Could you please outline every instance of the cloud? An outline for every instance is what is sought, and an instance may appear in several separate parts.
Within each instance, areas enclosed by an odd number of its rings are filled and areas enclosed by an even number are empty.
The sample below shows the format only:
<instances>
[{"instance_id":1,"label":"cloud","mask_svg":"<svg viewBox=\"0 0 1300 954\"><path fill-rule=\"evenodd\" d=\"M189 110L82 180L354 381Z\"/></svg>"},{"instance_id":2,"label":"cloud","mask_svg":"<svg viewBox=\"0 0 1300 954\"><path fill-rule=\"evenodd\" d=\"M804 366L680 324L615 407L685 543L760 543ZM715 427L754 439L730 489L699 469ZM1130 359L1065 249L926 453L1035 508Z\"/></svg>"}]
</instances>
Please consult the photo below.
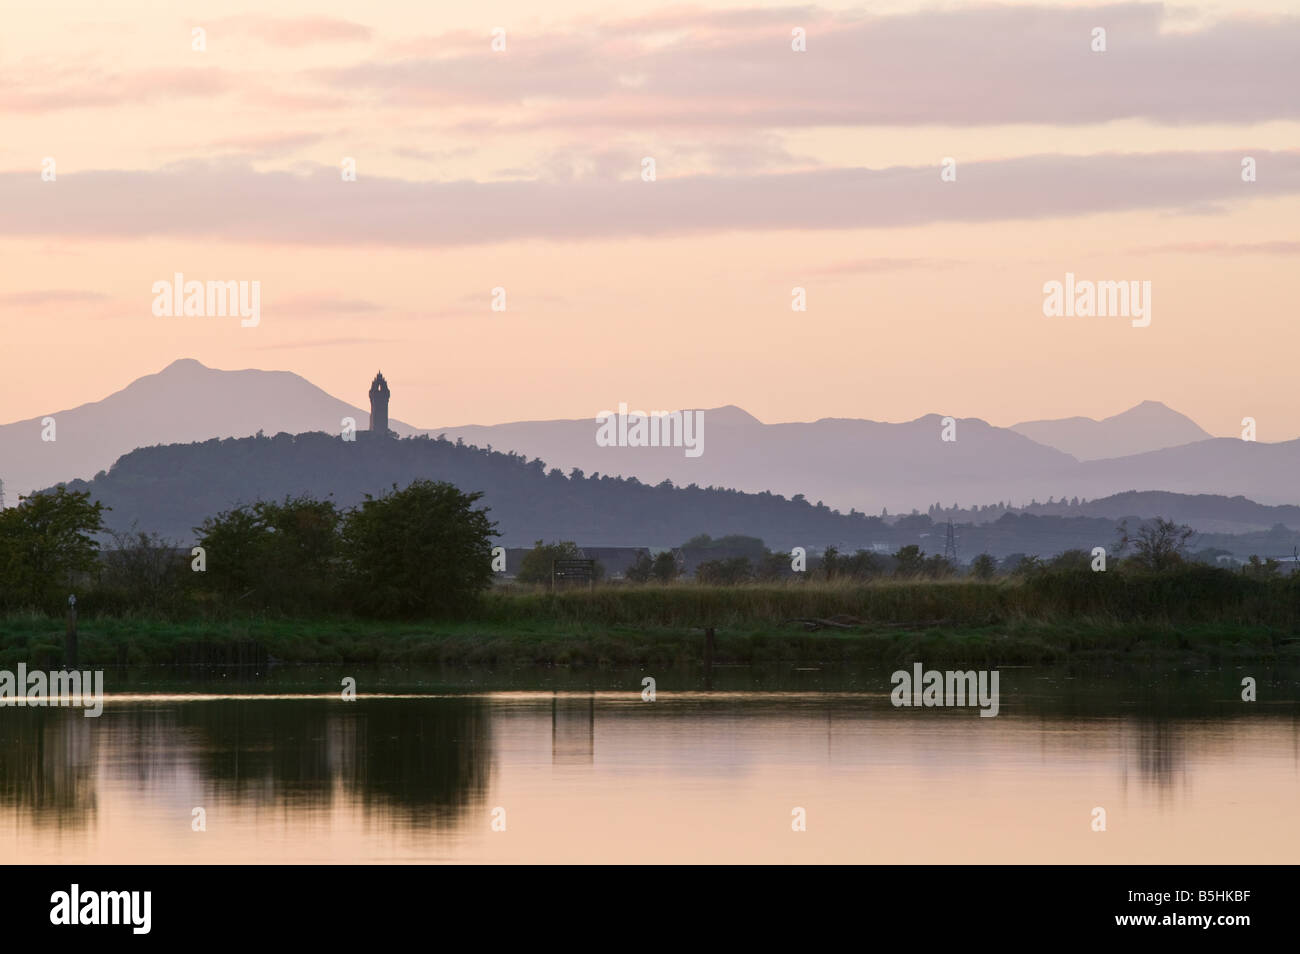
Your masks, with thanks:
<instances>
[{"instance_id":1,"label":"cloud","mask_svg":"<svg viewBox=\"0 0 1300 954\"><path fill-rule=\"evenodd\" d=\"M565 181L419 182L371 177L341 183L337 168L321 166L309 173L256 172L243 163L186 163L158 172L106 171L61 175L57 189L26 173L0 173L0 235L118 238L157 236L320 246L454 246L532 239L571 240L746 230L809 230L908 227L935 223L1049 219L1148 209L1178 211L1300 193L1300 151L1255 153L1270 174L1247 186L1239 180L1239 154L1195 152L1077 156L1046 155L960 164L958 182L940 182L938 166L822 169L801 172L673 177L672 168L658 168L659 181L578 179Z\"/></svg>"},{"instance_id":2,"label":"cloud","mask_svg":"<svg viewBox=\"0 0 1300 954\"><path fill-rule=\"evenodd\" d=\"M296 151L304 147L315 145L325 140L325 134L317 132L284 132L280 133L239 135L214 140L207 143L205 147L210 154L214 152L235 155L249 160L270 158Z\"/></svg>"},{"instance_id":3,"label":"cloud","mask_svg":"<svg viewBox=\"0 0 1300 954\"><path fill-rule=\"evenodd\" d=\"M392 155L405 159L423 162L444 162L467 157L474 154L478 149L469 146L444 149L424 149L408 146L404 146L392 149Z\"/></svg>"},{"instance_id":4,"label":"cloud","mask_svg":"<svg viewBox=\"0 0 1300 954\"><path fill-rule=\"evenodd\" d=\"M254 37L270 45L293 48L329 43L346 42L363 42L371 39L372 31L369 27L351 21L322 16L279 18L255 15L243 15L219 19L212 24L212 32L232 32Z\"/></svg>"},{"instance_id":5,"label":"cloud","mask_svg":"<svg viewBox=\"0 0 1300 954\"><path fill-rule=\"evenodd\" d=\"M301 339L276 343L251 346L251 350L265 351L306 349L322 347L358 346L368 347L372 345L392 343L398 339L363 337L338 337L322 339Z\"/></svg>"},{"instance_id":6,"label":"cloud","mask_svg":"<svg viewBox=\"0 0 1300 954\"><path fill-rule=\"evenodd\" d=\"M1241 124L1300 119L1300 16L1239 15L1188 22L1180 8L1150 3L1058 7L1017 5L935 9L890 15L843 13L811 7L709 11L681 8L634 18L572 20L561 29L511 29L506 53L492 53L488 31L458 31L376 45L363 61L327 68L283 69L269 82L265 65L227 73L210 67L107 72L96 69L0 71L0 110L33 112L151 102L238 92L253 106L286 110L407 109L427 120L429 106L450 111L439 117L448 131L475 132L703 129L715 132L819 126L1044 124L1078 126L1132 118L1165 124L1214 123ZM236 16L213 22L211 29L255 37L280 50L375 39L364 24L329 17ZM792 52L790 31L795 24L807 31L807 52ZM1093 27L1105 27L1109 48L1102 54L1090 50ZM467 120L463 109L492 107Z\"/></svg>"},{"instance_id":7,"label":"cloud","mask_svg":"<svg viewBox=\"0 0 1300 954\"><path fill-rule=\"evenodd\" d=\"M46 305L73 304L108 300L108 296L97 292L77 290L54 289L12 293L0 295L0 305L23 307L38 307Z\"/></svg>"},{"instance_id":8,"label":"cloud","mask_svg":"<svg viewBox=\"0 0 1300 954\"><path fill-rule=\"evenodd\" d=\"M173 68L110 73L94 70L87 73L67 70L40 76L46 85L39 85L32 75L11 70L0 74L0 111L44 113L57 110L113 107L128 103L143 103L187 97L210 97L228 92L234 83L232 74L216 68Z\"/></svg>"},{"instance_id":9,"label":"cloud","mask_svg":"<svg viewBox=\"0 0 1300 954\"><path fill-rule=\"evenodd\" d=\"M952 267L963 263L952 259L904 258L872 258L839 263L811 270L812 275L833 276L886 273L915 270L932 271L938 269Z\"/></svg>"},{"instance_id":10,"label":"cloud","mask_svg":"<svg viewBox=\"0 0 1300 954\"><path fill-rule=\"evenodd\" d=\"M842 16L814 9L680 13L542 34L517 34L507 54L491 55L485 37L468 46L462 33L421 44L436 55L376 60L318 73L320 81L350 95L362 90L387 105L490 104L513 107L487 123L497 130L688 125L717 127L946 124L956 126L1017 123L1068 125L1138 118L1164 123L1247 123L1300 117L1300 17L1228 17L1189 30L1176 11L1159 4L1120 4L1058 9L1015 5L936 10L889 16ZM807 53L791 52L791 24L807 29ZM1090 49L1093 27L1106 28L1108 49L1098 54Z\"/></svg>"},{"instance_id":11,"label":"cloud","mask_svg":"<svg viewBox=\"0 0 1300 954\"><path fill-rule=\"evenodd\" d=\"M346 315L379 312L384 307L372 301L324 294L313 294L293 297L274 302L273 308L276 315L313 317Z\"/></svg>"},{"instance_id":12,"label":"cloud","mask_svg":"<svg viewBox=\"0 0 1300 954\"><path fill-rule=\"evenodd\" d=\"M1133 254L1170 253L1228 255L1300 255L1300 241L1288 240L1276 240L1247 243L1232 243L1216 241L1173 243L1156 246L1148 246L1131 249Z\"/></svg>"}]
</instances>

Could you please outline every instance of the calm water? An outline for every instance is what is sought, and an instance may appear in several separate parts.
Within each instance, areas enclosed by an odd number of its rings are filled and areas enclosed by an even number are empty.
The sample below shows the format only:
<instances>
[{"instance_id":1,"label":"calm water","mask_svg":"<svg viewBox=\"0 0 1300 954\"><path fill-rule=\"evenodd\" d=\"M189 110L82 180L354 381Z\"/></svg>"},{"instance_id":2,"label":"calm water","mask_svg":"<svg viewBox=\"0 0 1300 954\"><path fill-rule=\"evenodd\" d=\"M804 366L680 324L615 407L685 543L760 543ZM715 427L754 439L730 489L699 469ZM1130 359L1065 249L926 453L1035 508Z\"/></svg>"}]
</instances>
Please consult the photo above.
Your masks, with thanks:
<instances>
[{"instance_id":1,"label":"calm water","mask_svg":"<svg viewBox=\"0 0 1300 954\"><path fill-rule=\"evenodd\" d=\"M1001 715L979 719L976 709L894 709L888 702L888 671L832 676L815 672L733 670L720 673L711 692L699 691L697 674L659 674L656 702L640 700L640 672L585 676L565 673L433 674L354 672L363 695L353 703L337 698L337 673L299 670L252 679L109 675L109 684L130 693L109 698L98 720L73 709L0 709L0 861L105 863L610 861L1070 862L1295 862L1300 859L1300 718L1295 673L1247 669L1168 673L1002 670ZM1259 679L1260 702L1239 701L1241 675ZM1106 832L1091 831L1093 808L1106 809ZM790 830L795 807L806 811L807 831ZM195 807L206 812L206 832L190 828ZM504 809L505 831L492 831L495 809Z\"/></svg>"}]
</instances>

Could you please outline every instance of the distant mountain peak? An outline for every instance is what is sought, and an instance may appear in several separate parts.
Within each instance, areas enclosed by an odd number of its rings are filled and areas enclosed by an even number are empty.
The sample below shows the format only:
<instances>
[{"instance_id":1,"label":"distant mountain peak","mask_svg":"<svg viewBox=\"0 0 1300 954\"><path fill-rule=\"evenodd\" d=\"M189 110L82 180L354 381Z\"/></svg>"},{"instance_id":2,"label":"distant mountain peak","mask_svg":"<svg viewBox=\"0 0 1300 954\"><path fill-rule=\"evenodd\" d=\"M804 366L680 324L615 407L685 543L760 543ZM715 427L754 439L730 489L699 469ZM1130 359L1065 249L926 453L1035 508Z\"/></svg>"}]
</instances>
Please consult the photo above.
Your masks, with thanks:
<instances>
[{"instance_id":1,"label":"distant mountain peak","mask_svg":"<svg viewBox=\"0 0 1300 954\"><path fill-rule=\"evenodd\" d=\"M1037 442L1071 454L1081 461L1129 456L1210 439L1211 435L1189 418L1159 401L1145 400L1122 412L1099 420L1083 417L1029 421L1014 425L1010 429Z\"/></svg>"},{"instance_id":2,"label":"distant mountain peak","mask_svg":"<svg viewBox=\"0 0 1300 954\"><path fill-rule=\"evenodd\" d=\"M365 427L370 419L365 409L330 395L293 371L226 370L209 367L189 357L170 362L162 370L141 376L107 397L75 407L49 411L58 421L58 441L33 443L41 418L0 425L0 478L5 481L8 499L64 481L87 478L138 447L248 436L261 430L268 434L312 432L340 433L343 421L348 417ZM358 372L355 394L363 397L369 376ZM389 427L405 435L415 430L393 418Z\"/></svg>"},{"instance_id":3,"label":"distant mountain peak","mask_svg":"<svg viewBox=\"0 0 1300 954\"><path fill-rule=\"evenodd\" d=\"M212 370L196 359L192 358L181 358L173 361L164 368L160 373L164 373L197 370Z\"/></svg>"},{"instance_id":4,"label":"distant mountain peak","mask_svg":"<svg viewBox=\"0 0 1300 954\"><path fill-rule=\"evenodd\" d=\"M1122 418L1129 415L1150 414L1154 413L1171 415L1183 419L1191 420L1162 402L1153 400L1145 400L1122 412L1103 419L1105 421L1110 421Z\"/></svg>"},{"instance_id":5,"label":"distant mountain peak","mask_svg":"<svg viewBox=\"0 0 1300 954\"><path fill-rule=\"evenodd\" d=\"M707 411L708 416L714 423L743 424L761 424L762 422L744 409L734 404L728 404Z\"/></svg>"}]
</instances>

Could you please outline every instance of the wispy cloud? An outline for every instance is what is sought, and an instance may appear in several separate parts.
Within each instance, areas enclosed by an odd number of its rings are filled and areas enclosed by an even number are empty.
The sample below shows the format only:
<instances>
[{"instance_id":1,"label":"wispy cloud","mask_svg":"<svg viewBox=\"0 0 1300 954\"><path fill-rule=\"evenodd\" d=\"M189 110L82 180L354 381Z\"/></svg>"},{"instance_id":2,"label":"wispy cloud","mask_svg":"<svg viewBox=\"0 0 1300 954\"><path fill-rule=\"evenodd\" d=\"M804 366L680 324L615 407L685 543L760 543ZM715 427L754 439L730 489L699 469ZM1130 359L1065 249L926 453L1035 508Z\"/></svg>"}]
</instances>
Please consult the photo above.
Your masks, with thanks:
<instances>
[{"instance_id":1,"label":"wispy cloud","mask_svg":"<svg viewBox=\"0 0 1300 954\"><path fill-rule=\"evenodd\" d=\"M366 24L338 18L243 15L212 21L208 30L253 37L281 52L320 44L371 43L360 61L329 68L276 67L270 84L264 60L231 71L211 67L116 69L94 67L0 72L0 110L31 112L113 106L237 92L253 105L316 110L381 107L427 118L429 106L447 107L446 128L468 133L478 130L567 132L691 128L719 131L823 126L1040 124L1058 126L1136 119L1165 124L1212 123L1241 124L1300 119L1300 16L1225 16L1188 25L1179 8L1155 2L1059 7L1018 5L927 9L903 14L871 15L804 7L718 11L678 8L650 16L574 20L555 28L513 30L507 53L491 53L488 33L459 30L384 44ZM791 52L789 31L796 26L807 30L807 53ZM1106 28L1109 48L1100 54L1090 50L1092 29ZM491 105L492 113L467 118L462 110Z\"/></svg>"},{"instance_id":2,"label":"wispy cloud","mask_svg":"<svg viewBox=\"0 0 1300 954\"><path fill-rule=\"evenodd\" d=\"M301 339L282 342L252 346L251 350L263 351L290 350L351 346L361 346L366 347L378 344L385 344L394 343L397 339L353 336L347 337Z\"/></svg>"},{"instance_id":3,"label":"wispy cloud","mask_svg":"<svg viewBox=\"0 0 1300 954\"><path fill-rule=\"evenodd\" d=\"M210 154L223 154L228 157L236 156L249 160L263 159L297 151L304 147L316 145L326 139L326 134L319 132L281 132L283 133L238 135L215 139L204 145ZM186 151L193 151L194 145L189 144Z\"/></svg>"},{"instance_id":4,"label":"wispy cloud","mask_svg":"<svg viewBox=\"0 0 1300 954\"><path fill-rule=\"evenodd\" d=\"M319 80L349 95L361 91L391 107L490 103L512 107L486 123L496 129L631 128L652 120L656 126L767 127L947 124L958 126L1016 123L1071 125L1137 117L1163 123L1213 122L1237 124L1300 116L1300 17L1228 17L1190 30L1167 5L1134 3L1060 9L1019 5L927 10L904 15L856 16L804 8L777 11L675 12L668 15L525 36L504 56L490 56L483 36L469 44L461 33L420 44L435 55L382 58L320 73ZM792 25L807 29L807 53L794 54L789 46ZM1090 50L1092 29L1100 25L1109 32L1105 53Z\"/></svg>"},{"instance_id":5,"label":"wispy cloud","mask_svg":"<svg viewBox=\"0 0 1300 954\"><path fill-rule=\"evenodd\" d=\"M0 294L0 305L23 307L38 307L46 305L71 304L105 301L110 296L92 291L63 289L52 289Z\"/></svg>"},{"instance_id":6,"label":"wispy cloud","mask_svg":"<svg viewBox=\"0 0 1300 954\"><path fill-rule=\"evenodd\" d=\"M922 270L929 271L957 266L962 263L957 260L949 259L914 258L893 258L883 257L848 261L811 269L811 274L828 277L865 274L892 273L903 271Z\"/></svg>"},{"instance_id":7,"label":"wispy cloud","mask_svg":"<svg viewBox=\"0 0 1300 954\"><path fill-rule=\"evenodd\" d=\"M154 68L134 71L66 70L36 77L29 71L19 72L11 70L0 72L0 112L48 112L60 110L115 107L128 103L141 104L181 98L209 97L226 93L236 86L233 74L221 69Z\"/></svg>"},{"instance_id":8,"label":"wispy cloud","mask_svg":"<svg viewBox=\"0 0 1300 954\"><path fill-rule=\"evenodd\" d=\"M563 240L702 233L726 230L808 230L907 227L932 223L1054 219L1147 209L1202 212L1240 201L1300 193L1300 152L1256 152L1257 159L1270 173L1249 185L1240 181L1240 154L1199 152L1073 156L1048 155L962 164L957 183L940 182L938 167L842 168L790 173L674 177L671 168L659 168L659 181L607 180L472 182L417 182L377 178L342 184L336 168L319 167L309 174L252 171L245 163L182 164L160 172L90 172L60 177L57 190L25 173L0 174L0 235L104 237L177 236L322 246L371 245L428 246L468 245L536 238Z\"/></svg>"},{"instance_id":9,"label":"wispy cloud","mask_svg":"<svg viewBox=\"0 0 1300 954\"><path fill-rule=\"evenodd\" d=\"M331 316L360 314L378 312L382 310L383 306L375 302L363 299L351 298L341 295L313 294L294 297L274 302L274 308L277 315L294 316Z\"/></svg>"},{"instance_id":10,"label":"wispy cloud","mask_svg":"<svg viewBox=\"0 0 1300 954\"><path fill-rule=\"evenodd\" d=\"M213 32L225 31L255 37L270 45L292 48L328 43L369 41L373 35L370 27L352 21L323 16L289 17L282 18L257 15L242 15L214 20L211 28Z\"/></svg>"},{"instance_id":11,"label":"wispy cloud","mask_svg":"<svg viewBox=\"0 0 1300 954\"><path fill-rule=\"evenodd\" d=\"M1135 254L1169 253L1227 255L1300 255L1300 241L1290 240L1275 240L1246 243L1233 243L1218 241L1186 242L1134 248L1129 251Z\"/></svg>"}]
</instances>

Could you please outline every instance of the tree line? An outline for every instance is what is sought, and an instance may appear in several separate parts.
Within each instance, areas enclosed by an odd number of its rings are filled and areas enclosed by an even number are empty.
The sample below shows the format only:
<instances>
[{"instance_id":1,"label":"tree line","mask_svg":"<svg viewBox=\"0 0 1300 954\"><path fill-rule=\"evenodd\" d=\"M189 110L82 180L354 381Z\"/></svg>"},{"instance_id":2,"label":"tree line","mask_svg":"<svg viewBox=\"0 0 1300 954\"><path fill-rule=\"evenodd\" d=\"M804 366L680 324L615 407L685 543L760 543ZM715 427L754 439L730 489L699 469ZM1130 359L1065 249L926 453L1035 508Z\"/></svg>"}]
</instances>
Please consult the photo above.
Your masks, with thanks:
<instances>
[{"instance_id":1,"label":"tree line","mask_svg":"<svg viewBox=\"0 0 1300 954\"><path fill-rule=\"evenodd\" d=\"M477 493L466 493L449 483L420 479L349 508L309 495L242 504L205 519L194 530L198 546L184 550L154 533L106 530L106 507L85 491L61 487L22 498L18 506L0 511L0 609L60 612L71 592L87 612L173 616L200 613L352 614L382 619L471 615L479 596L493 584L493 539L499 533ZM911 543L890 554L859 550L849 555L829 546L800 565L790 552L769 550L759 537L698 535L675 550L641 555L624 576L633 584L671 583L681 577L689 559L696 583L712 585L821 580L868 581L880 579L915 580L1086 577L1099 570L1097 551L1069 550L1047 560L1018 554L999 561L984 552L965 568ZM1169 574L1196 567L1199 580L1211 569L1186 552L1192 528L1158 518L1132 528L1124 521L1103 557L1107 572ZM545 544L540 539L519 570L519 582L548 583L553 560L582 556L573 541ZM1237 574L1214 568L1213 573L1265 579L1280 575L1278 562L1254 558ZM113 546L101 549L102 536L109 536Z\"/></svg>"},{"instance_id":2,"label":"tree line","mask_svg":"<svg viewBox=\"0 0 1300 954\"><path fill-rule=\"evenodd\" d=\"M476 507L480 493L464 493L450 483L419 480L349 508L307 495L240 505L206 519L195 530L198 545L186 551L155 533L106 531L104 504L90 499L90 493L62 487L23 498L18 506L0 512L0 607L57 611L72 591L90 612L145 612L168 615L195 609L307 613L348 612L377 617L439 616L466 612L491 581L491 551L496 529L485 508ZM100 534L109 534L115 546L101 551Z\"/></svg>"}]
</instances>

